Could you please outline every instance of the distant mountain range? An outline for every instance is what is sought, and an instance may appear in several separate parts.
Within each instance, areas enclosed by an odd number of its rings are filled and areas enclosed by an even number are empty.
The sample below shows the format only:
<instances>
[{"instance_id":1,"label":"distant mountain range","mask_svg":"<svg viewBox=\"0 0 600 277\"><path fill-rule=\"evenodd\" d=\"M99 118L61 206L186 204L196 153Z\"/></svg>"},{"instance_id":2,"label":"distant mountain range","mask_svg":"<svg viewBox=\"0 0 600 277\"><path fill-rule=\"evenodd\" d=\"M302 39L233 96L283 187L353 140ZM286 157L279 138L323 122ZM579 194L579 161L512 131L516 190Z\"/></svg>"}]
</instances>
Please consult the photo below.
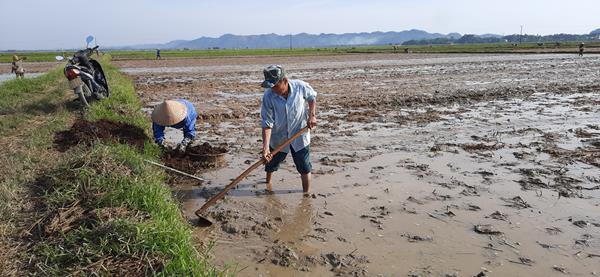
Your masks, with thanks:
<instances>
[{"instance_id":1,"label":"distant mountain range","mask_svg":"<svg viewBox=\"0 0 600 277\"><path fill-rule=\"evenodd\" d=\"M443 38L460 38L462 34L456 33L443 34L435 33L429 33L425 31L413 29L399 32L385 32L330 34L311 34L303 33L292 35L264 34L260 35L241 35L225 34L218 38L204 37L192 40L177 40L162 44L152 44L136 45L122 48L129 49L152 49L156 48L165 49L186 49L243 48L287 48L291 47L296 48L326 47L345 46L374 45L402 44L404 41L413 40Z\"/></svg>"},{"instance_id":2,"label":"distant mountain range","mask_svg":"<svg viewBox=\"0 0 600 277\"><path fill-rule=\"evenodd\" d=\"M495 34L469 35L464 36L458 33L441 34L439 33L430 33L420 30L413 29L411 30L396 32L383 32L331 34L311 34L303 33L292 35L264 34L260 35L240 35L226 34L216 38L206 37L202 37L192 40L176 40L163 44L147 44L124 47L119 48L124 49L217 49L248 48L252 49L265 48L303 48L324 47L347 46L382 45L400 45L408 41L413 42L411 44L421 41L425 42L429 41L446 42L460 41L462 37L464 41L483 41L496 41L503 40L503 36ZM587 35L572 35L575 36L585 36L600 35L600 28ZM469 37L465 40L465 36Z\"/></svg>"}]
</instances>

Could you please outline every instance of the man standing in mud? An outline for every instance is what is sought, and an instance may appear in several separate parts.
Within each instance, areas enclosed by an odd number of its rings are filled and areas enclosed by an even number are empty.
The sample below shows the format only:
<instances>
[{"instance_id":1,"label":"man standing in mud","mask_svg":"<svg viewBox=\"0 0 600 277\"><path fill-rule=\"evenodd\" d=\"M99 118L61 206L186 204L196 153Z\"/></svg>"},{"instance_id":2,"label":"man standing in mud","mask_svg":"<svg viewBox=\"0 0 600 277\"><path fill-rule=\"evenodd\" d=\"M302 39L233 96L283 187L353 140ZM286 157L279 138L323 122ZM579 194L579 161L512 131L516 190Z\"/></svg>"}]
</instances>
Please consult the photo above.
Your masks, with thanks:
<instances>
[{"instance_id":1,"label":"man standing in mud","mask_svg":"<svg viewBox=\"0 0 600 277\"><path fill-rule=\"evenodd\" d=\"M177 150L184 150L192 143L195 138L195 124L197 116L197 113L192 103L186 100L180 99L175 100L167 100L155 106L151 116L153 123L152 128L155 142L162 147L164 146L164 131L165 127L170 127L183 130L184 138L177 146Z\"/></svg>"},{"instance_id":2,"label":"man standing in mud","mask_svg":"<svg viewBox=\"0 0 600 277\"><path fill-rule=\"evenodd\" d=\"M276 147L306 126L312 129L316 126L316 93L310 85L304 81L288 79L283 68L278 65L271 65L263 70L265 79L261 86L265 89L261 108L263 151L263 156L267 163L265 167L266 175L266 191L272 191L272 178L273 172L277 171L281 162L286 158L287 153L291 152L296 168L301 177L303 192L308 193L310 189L312 165L310 159L310 130L293 141L280 152L272 156L271 151ZM306 106L308 104L308 112Z\"/></svg>"},{"instance_id":3,"label":"man standing in mud","mask_svg":"<svg viewBox=\"0 0 600 277\"><path fill-rule=\"evenodd\" d=\"M583 56L584 48L584 44L585 43L581 42L578 47L579 47L579 55L580 57Z\"/></svg>"}]
</instances>

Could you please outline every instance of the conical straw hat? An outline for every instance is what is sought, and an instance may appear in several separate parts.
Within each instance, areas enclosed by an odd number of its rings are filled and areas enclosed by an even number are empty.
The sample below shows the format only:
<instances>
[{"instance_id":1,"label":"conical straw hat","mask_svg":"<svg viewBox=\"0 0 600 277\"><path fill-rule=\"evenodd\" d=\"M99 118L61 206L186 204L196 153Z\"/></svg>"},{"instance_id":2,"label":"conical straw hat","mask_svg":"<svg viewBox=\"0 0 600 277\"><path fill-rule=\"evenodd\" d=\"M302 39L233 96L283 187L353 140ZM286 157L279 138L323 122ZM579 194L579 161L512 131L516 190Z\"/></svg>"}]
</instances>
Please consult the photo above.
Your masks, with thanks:
<instances>
[{"instance_id":1,"label":"conical straw hat","mask_svg":"<svg viewBox=\"0 0 600 277\"><path fill-rule=\"evenodd\" d=\"M19 57L17 55L13 55L12 60L15 62L19 60Z\"/></svg>"},{"instance_id":2,"label":"conical straw hat","mask_svg":"<svg viewBox=\"0 0 600 277\"><path fill-rule=\"evenodd\" d=\"M176 124L182 121L186 117L187 113L187 108L185 104L175 100L167 100L162 103L155 106L151 116L152 120L156 123L162 126L171 126Z\"/></svg>"}]
</instances>

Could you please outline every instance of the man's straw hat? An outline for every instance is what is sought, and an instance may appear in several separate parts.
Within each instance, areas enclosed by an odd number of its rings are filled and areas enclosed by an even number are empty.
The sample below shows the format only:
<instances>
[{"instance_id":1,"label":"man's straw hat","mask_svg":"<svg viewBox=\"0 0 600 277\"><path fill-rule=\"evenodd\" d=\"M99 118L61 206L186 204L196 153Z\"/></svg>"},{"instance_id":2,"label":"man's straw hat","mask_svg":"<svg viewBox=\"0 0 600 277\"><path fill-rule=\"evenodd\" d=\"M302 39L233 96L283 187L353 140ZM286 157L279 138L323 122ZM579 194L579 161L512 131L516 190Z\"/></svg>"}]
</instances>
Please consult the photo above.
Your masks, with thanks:
<instances>
[{"instance_id":1,"label":"man's straw hat","mask_svg":"<svg viewBox=\"0 0 600 277\"><path fill-rule=\"evenodd\" d=\"M187 115L187 108L185 104L181 102L174 100L167 100L155 106L151 116L152 120L156 123L162 126L171 126L176 124L182 121Z\"/></svg>"}]
</instances>

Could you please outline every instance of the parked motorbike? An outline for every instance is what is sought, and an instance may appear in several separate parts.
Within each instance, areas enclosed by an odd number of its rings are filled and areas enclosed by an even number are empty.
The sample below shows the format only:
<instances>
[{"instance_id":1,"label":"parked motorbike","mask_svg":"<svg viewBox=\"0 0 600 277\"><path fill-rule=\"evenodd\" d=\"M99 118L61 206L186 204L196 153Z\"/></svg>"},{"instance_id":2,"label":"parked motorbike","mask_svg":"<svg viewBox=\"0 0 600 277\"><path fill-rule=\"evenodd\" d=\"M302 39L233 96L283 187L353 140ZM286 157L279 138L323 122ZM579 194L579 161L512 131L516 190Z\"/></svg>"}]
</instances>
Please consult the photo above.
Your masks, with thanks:
<instances>
[{"instance_id":1,"label":"parked motorbike","mask_svg":"<svg viewBox=\"0 0 600 277\"><path fill-rule=\"evenodd\" d=\"M99 46L92 47L77 51L73 56L68 58L68 62L64 69L64 76L68 79L70 88L74 90L75 96L76 94L82 107L89 107L89 102L95 100L100 100L110 96L110 90L102 67L99 62L91 58L93 52L98 50ZM65 58L61 56L57 56L56 59L60 61Z\"/></svg>"}]
</instances>

